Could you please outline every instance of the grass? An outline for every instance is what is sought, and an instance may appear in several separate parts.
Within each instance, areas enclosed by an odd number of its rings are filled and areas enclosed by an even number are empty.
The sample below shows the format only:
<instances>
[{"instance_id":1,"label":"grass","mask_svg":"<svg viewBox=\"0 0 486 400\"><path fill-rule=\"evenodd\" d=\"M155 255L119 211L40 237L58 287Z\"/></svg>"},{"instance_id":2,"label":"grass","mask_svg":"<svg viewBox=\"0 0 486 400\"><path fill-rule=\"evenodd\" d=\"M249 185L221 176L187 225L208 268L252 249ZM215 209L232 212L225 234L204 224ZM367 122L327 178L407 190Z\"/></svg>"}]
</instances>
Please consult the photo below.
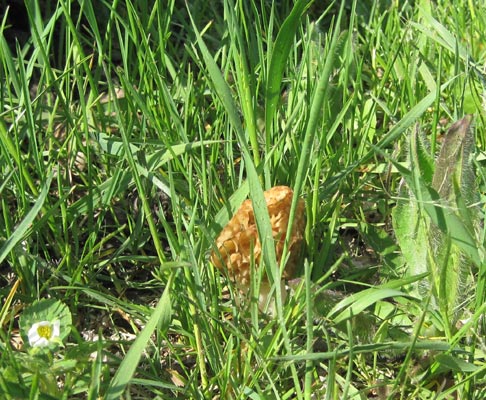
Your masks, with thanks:
<instances>
[{"instance_id":1,"label":"grass","mask_svg":"<svg viewBox=\"0 0 486 400\"><path fill-rule=\"evenodd\" d=\"M0 392L3 399L125 398L378 399L482 399L486 395L484 326L485 274L485 112L486 14L468 2L347 2L325 5L320 2L197 1L103 2L43 2L38 0L25 3L25 29L16 26L17 4L7 9L0 23L0 209ZM253 300L244 310L236 304L237 289L208 262L215 238L245 198L263 205L263 191L275 185L289 185L306 201L306 244L300 270L286 301L276 289L276 316L264 315ZM418 207L427 242L436 230L466 268L460 300L456 300L457 321L440 307L441 281L424 293L413 289L428 281L430 270L418 275L403 256L415 251L397 240L391 218L397 203L413 201L418 192L428 196ZM467 165L474 169L475 182L454 181L457 203L444 205L426 179L426 168L436 159L447 128L467 114L472 114L475 149ZM274 286L280 279L266 207L254 209L263 247L263 269ZM27 328L34 319L72 321L61 329L60 340L45 348L30 347ZM427 156L419 154L415 165L411 141L418 129L427 139ZM424 254L435 255L432 243L423 248ZM445 208L445 223L436 217Z\"/></svg>"}]
</instances>

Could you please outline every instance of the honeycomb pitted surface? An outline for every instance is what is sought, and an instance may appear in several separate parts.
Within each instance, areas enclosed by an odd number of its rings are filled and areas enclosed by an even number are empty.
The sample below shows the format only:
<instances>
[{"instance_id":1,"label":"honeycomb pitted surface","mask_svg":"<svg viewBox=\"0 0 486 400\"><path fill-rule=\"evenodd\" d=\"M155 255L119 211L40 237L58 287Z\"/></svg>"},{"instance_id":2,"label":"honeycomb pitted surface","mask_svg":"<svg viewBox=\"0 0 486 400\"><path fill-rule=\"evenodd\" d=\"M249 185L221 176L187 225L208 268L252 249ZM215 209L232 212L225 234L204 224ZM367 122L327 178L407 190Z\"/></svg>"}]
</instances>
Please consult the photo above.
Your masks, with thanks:
<instances>
[{"instance_id":1,"label":"honeycomb pitted surface","mask_svg":"<svg viewBox=\"0 0 486 400\"><path fill-rule=\"evenodd\" d=\"M226 270L227 275L236 283L241 286L248 286L250 282L251 260L254 259L255 265L259 265L262 248L258 235L253 208L252 201L248 199L242 203L239 209L223 229L216 241L217 252L213 250L210 259L213 265L222 271ZM289 220L289 216L293 195L293 190L286 186L276 186L264 192L272 229L272 234L275 241L275 247L277 262L281 261ZM282 278L289 279L294 275L302 246L306 221L304 199L299 199L292 228L292 232L288 246L290 254Z\"/></svg>"}]
</instances>

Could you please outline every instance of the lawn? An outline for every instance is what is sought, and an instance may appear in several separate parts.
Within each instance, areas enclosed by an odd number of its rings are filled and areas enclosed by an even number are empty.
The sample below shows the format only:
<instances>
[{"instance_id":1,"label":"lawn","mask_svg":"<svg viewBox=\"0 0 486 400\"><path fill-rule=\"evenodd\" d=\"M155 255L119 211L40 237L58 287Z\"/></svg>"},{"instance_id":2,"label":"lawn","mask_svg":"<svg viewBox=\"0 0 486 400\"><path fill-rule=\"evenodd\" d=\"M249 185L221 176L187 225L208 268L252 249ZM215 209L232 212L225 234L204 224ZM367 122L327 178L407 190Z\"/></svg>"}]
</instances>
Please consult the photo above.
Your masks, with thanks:
<instances>
[{"instance_id":1,"label":"lawn","mask_svg":"<svg viewBox=\"0 0 486 400\"><path fill-rule=\"evenodd\" d=\"M256 0L46 1L0 1L0 399L486 399L486 265L484 220L486 205L486 8L469 1L362 1ZM246 279L235 272L243 264Z\"/></svg>"}]
</instances>

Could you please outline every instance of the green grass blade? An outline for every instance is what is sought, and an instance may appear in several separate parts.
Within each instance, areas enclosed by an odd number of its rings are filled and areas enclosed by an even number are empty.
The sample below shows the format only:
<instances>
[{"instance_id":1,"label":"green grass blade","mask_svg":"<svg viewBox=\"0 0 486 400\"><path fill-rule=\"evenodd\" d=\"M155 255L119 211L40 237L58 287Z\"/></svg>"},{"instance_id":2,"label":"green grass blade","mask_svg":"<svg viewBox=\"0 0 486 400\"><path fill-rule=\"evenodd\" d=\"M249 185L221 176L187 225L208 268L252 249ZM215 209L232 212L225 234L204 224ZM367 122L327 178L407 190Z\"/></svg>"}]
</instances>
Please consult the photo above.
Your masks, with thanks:
<instances>
[{"instance_id":1,"label":"green grass blade","mask_svg":"<svg viewBox=\"0 0 486 400\"><path fill-rule=\"evenodd\" d=\"M437 96L436 92L431 92L410 109L410 111L404 115L402 119L393 127L383 139L381 139L377 145L378 148L383 149L396 140L421 117L434 102ZM448 86L457 80L457 75L444 83L440 88L441 92L445 91ZM372 149L365 158L366 160L370 158L374 155L375 150Z\"/></svg>"},{"instance_id":2,"label":"green grass blade","mask_svg":"<svg viewBox=\"0 0 486 400\"><path fill-rule=\"evenodd\" d=\"M337 349L333 351L325 352L316 352L309 354L303 354L287 356L275 357L275 360L283 361L300 362L308 360L318 361L325 360L329 360L335 358L339 358L348 357L351 351L356 355L377 352L384 352L388 350L406 350L412 347L417 350L425 350L441 352L451 351L451 345L445 341L425 340L423 341L387 342L357 345L352 349Z\"/></svg>"},{"instance_id":3,"label":"green grass blade","mask_svg":"<svg viewBox=\"0 0 486 400\"><path fill-rule=\"evenodd\" d=\"M0 177L0 297L7 296L0 310L0 398L64 399L75 398L178 398L327 399L380 397L399 398L484 398L485 260L468 270L459 325L447 317L447 293L454 292L455 268L407 268L430 255L431 246L454 249L440 256L446 260L459 253L469 268L469 259L453 240L469 242L483 258L486 229L467 222L483 218L486 186L484 118L486 15L468 0L458 6L445 2L383 2L288 0L225 0L213 2L162 0L150 1L31 1L9 3L0 19ZM272 308L278 316L262 315L253 297L244 308L237 302L238 288L209 263L208 252L221 230L245 199L252 198L264 250L260 265L250 272L253 296L262 278L281 279L272 251L274 243L261 191L280 184L292 186L299 197L305 197L307 222L300 277L289 282L285 297L272 286ZM71 333L53 355L17 347L17 335L29 328L15 323L34 297L60 298L77 315ZM444 203L445 187L439 185L452 171L432 177L439 162L416 135L410 148L407 139L419 121L434 150L450 122L465 114L473 114L476 128L471 151L462 155L473 163L475 183L465 192L460 174L453 179ZM418 190L397 193L407 151L414 156L408 179ZM408 211L395 218L410 197L416 200ZM158 237L166 261L162 262L154 246ZM412 285L429 282L425 296ZM417 218L423 219L422 236L416 234ZM54 175L46 194L44 185L52 170ZM403 231L391 233L390 219ZM414 257L398 251L397 240ZM449 384L435 393L437 381ZM434 228L433 217L447 232ZM422 342L420 338L434 335L434 341ZM444 237L430 244L426 237ZM163 321L160 335L155 320Z\"/></svg>"},{"instance_id":4,"label":"green grass blade","mask_svg":"<svg viewBox=\"0 0 486 400\"><path fill-rule=\"evenodd\" d=\"M99 398L100 392L102 372L103 342L101 334L97 344L97 355L94 361L93 359L91 382L87 397L88 400L95 400Z\"/></svg>"},{"instance_id":5,"label":"green grass blade","mask_svg":"<svg viewBox=\"0 0 486 400\"><path fill-rule=\"evenodd\" d=\"M284 71L287 64L290 51L294 43L293 39L298 28L300 20L303 14L311 2L308 0L300 0L295 3L291 12L285 20L279 31L272 50L265 93L265 129L267 138L271 137L272 124L277 106L281 93L281 88ZM271 145L267 140L267 146Z\"/></svg>"},{"instance_id":6,"label":"green grass blade","mask_svg":"<svg viewBox=\"0 0 486 400\"><path fill-rule=\"evenodd\" d=\"M143 352L153 333L157 328L164 333L171 321L171 298L170 296L172 283L175 276L173 272L170 276L163 293L158 303L146 325L130 348L111 381L105 395L105 400L118 400L125 390L136 370Z\"/></svg>"},{"instance_id":7,"label":"green grass blade","mask_svg":"<svg viewBox=\"0 0 486 400\"><path fill-rule=\"evenodd\" d=\"M4 149L5 155L10 155L11 159L9 161L12 166L17 168L21 171L23 176L33 195L36 196L38 195L38 191L36 187L30 174L28 169L24 167L24 163L19 154L14 143L9 135L9 133L6 128L2 121L0 119L0 139L1 145Z\"/></svg>"},{"instance_id":8,"label":"green grass blade","mask_svg":"<svg viewBox=\"0 0 486 400\"><path fill-rule=\"evenodd\" d=\"M401 297L408 296L404 292L388 288L370 288L355 294L350 295L341 301L330 311L328 316L333 322L337 324L359 314L364 310L378 301L386 298Z\"/></svg>"},{"instance_id":9,"label":"green grass blade","mask_svg":"<svg viewBox=\"0 0 486 400\"><path fill-rule=\"evenodd\" d=\"M251 154L245 136L236 105L232 96L231 91L220 70L210 53L195 24L190 13L190 15L197 41L207 69L217 94L227 113L233 127L236 131L247 170L250 196L252 198L256 221L263 252L262 250L263 257L269 278L273 281L279 280L278 273L270 267L276 265L276 257L271 226L267 208L258 174L252 159Z\"/></svg>"},{"instance_id":10,"label":"green grass blade","mask_svg":"<svg viewBox=\"0 0 486 400\"><path fill-rule=\"evenodd\" d=\"M24 235L31 225L39 213L43 206L47 196L53 176L52 172L48 177L34 205L24 218L12 235L5 241L0 249L0 264L13 248L17 244L24 239Z\"/></svg>"},{"instance_id":11,"label":"green grass blade","mask_svg":"<svg viewBox=\"0 0 486 400\"><path fill-rule=\"evenodd\" d=\"M333 34L327 52L326 61L310 107L309 119L307 124L298 165L295 178L294 191L297 194L293 197L289 219L289 224L286 241L288 244L292 231L292 225L295 217L295 213L300 194L305 180L307 176L313 144L315 140L317 129L317 124L321 119L323 106L326 99L328 100L328 93L329 80L335 61L335 51L338 43L338 39L340 31L340 25L345 3L342 2L339 13L335 21Z\"/></svg>"},{"instance_id":12,"label":"green grass blade","mask_svg":"<svg viewBox=\"0 0 486 400\"><path fill-rule=\"evenodd\" d=\"M243 37L242 33L240 29L229 29L229 33L231 40L235 47L232 52L235 63L235 70L234 68L235 79L238 89L241 108L245 122L245 126L253 155L253 160L257 168L260 163L260 153L257 132L255 107L254 100L255 84L249 71L249 61L247 53L247 44ZM234 11L235 6L231 0L225 1L225 14L228 19L228 25L232 27L236 27L238 23L236 15Z\"/></svg>"},{"instance_id":13,"label":"green grass blade","mask_svg":"<svg viewBox=\"0 0 486 400\"><path fill-rule=\"evenodd\" d=\"M191 14L189 13L198 44L210 78L217 94L227 113L231 123L237 134L239 139L244 139L244 130L239 116L239 112L232 95L231 90L224 78L219 68L214 59L211 55L200 33L195 24ZM245 139L241 141L243 155L248 156L249 154L249 149Z\"/></svg>"}]
</instances>

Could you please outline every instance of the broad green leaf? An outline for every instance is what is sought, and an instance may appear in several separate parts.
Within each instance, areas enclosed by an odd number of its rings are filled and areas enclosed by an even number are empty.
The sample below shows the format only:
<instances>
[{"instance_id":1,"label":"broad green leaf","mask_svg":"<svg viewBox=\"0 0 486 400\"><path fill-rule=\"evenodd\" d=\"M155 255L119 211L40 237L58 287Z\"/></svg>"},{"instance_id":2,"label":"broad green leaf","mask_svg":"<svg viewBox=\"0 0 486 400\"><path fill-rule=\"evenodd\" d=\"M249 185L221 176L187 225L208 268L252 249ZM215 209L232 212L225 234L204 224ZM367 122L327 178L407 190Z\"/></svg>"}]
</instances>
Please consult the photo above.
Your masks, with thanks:
<instances>
[{"instance_id":1,"label":"broad green leaf","mask_svg":"<svg viewBox=\"0 0 486 400\"><path fill-rule=\"evenodd\" d=\"M432 182L435 166L435 160L432 154L430 154L430 147L424 134L419 129L418 124L410 138L409 153L409 161L414 168L412 172L418 172L427 184L431 184Z\"/></svg>"},{"instance_id":2,"label":"broad green leaf","mask_svg":"<svg viewBox=\"0 0 486 400\"><path fill-rule=\"evenodd\" d=\"M478 264L481 258L473 236L456 214L440 205L440 198L437 192L426 184L422 179L419 179L419 188L415 187L411 172L409 170L398 163L390 160L403 177L415 196L422 199L421 205L433 222L442 232L450 234L454 243L458 245L471 260L473 263Z\"/></svg>"},{"instance_id":3,"label":"broad green leaf","mask_svg":"<svg viewBox=\"0 0 486 400\"><path fill-rule=\"evenodd\" d=\"M24 339L24 343L29 343L28 336L28 332L32 325L44 321L52 322L55 320L60 320L60 332L59 336L62 341L68 336L71 331L72 323L72 317L69 308L62 302L53 298L49 299L42 299L35 302L24 310L21 315L19 322L22 338Z\"/></svg>"},{"instance_id":4,"label":"broad green leaf","mask_svg":"<svg viewBox=\"0 0 486 400\"><path fill-rule=\"evenodd\" d=\"M473 135L470 129L471 117L466 117L451 126L445 138L435 165L431 165L429 155L420 144L416 133L410 138L410 171L395 163L404 180L397 205L393 212L393 224L396 236L408 266L408 273L412 275L429 272L429 279L419 282L419 292L425 297L432 288L434 304L438 306L444 319L448 320L448 326L452 327L459 316L459 307L467 293L467 281L469 273L469 260L479 266L483 255L478 244L476 230L479 225L479 219L474 212L477 194L472 163L474 144ZM431 166L433 173L431 178Z\"/></svg>"},{"instance_id":5,"label":"broad green leaf","mask_svg":"<svg viewBox=\"0 0 486 400\"><path fill-rule=\"evenodd\" d=\"M456 373L460 373L473 372L477 371L480 367L477 366L462 359L453 356L448 354L439 354L435 357L435 361L439 363L440 366L449 370Z\"/></svg>"},{"instance_id":6,"label":"broad green leaf","mask_svg":"<svg viewBox=\"0 0 486 400\"><path fill-rule=\"evenodd\" d=\"M397 203L392 213L392 220L394 232L403 255L407 263L408 267L407 275L414 276L428 271L427 264L427 228L421 208L415 198L410 195L407 189L403 185L400 191Z\"/></svg>"},{"instance_id":7,"label":"broad green leaf","mask_svg":"<svg viewBox=\"0 0 486 400\"><path fill-rule=\"evenodd\" d=\"M474 174L471 157L474 151L474 138L470 127L472 117L468 116L452 125L445 136L439 155L437 159L432 182L432 187L436 190L443 201L451 203L451 205L455 203L453 185L454 179L457 179L462 192L472 196L475 190ZM470 204L474 203L474 199L467 199Z\"/></svg>"},{"instance_id":8,"label":"broad green leaf","mask_svg":"<svg viewBox=\"0 0 486 400\"><path fill-rule=\"evenodd\" d=\"M468 51L458 40L457 36L452 33L443 25L438 21L428 12L421 8L421 15L429 27L419 23L411 22L411 25L423 33L431 39L450 51L455 54L457 53L463 61L468 62Z\"/></svg>"},{"instance_id":9,"label":"broad green leaf","mask_svg":"<svg viewBox=\"0 0 486 400\"><path fill-rule=\"evenodd\" d=\"M99 132L99 133L95 135L97 141L103 151L108 154L118 157L122 157L124 152L123 141L118 137L113 137L103 132ZM130 149L132 154L136 154L140 149L136 146L130 143Z\"/></svg>"},{"instance_id":10,"label":"broad green leaf","mask_svg":"<svg viewBox=\"0 0 486 400\"><path fill-rule=\"evenodd\" d=\"M465 210L462 214L456 211L460 208L458 202L464 201L473 208L476 201L477 194L473 167L471 158L474 150L474 142L472 132L470 128L471 118L468 116L452 125L445 136L436 164L431 187L437 191L446 214L454 216L461 224L470 237L463 239L470 241L471 247L478 248L474 232L474 224L479 225L479 220L474 221L473 213L467 212L465 203L461 208ZM430 260L430 266L433 271L433 278L436 282L437 295L441 308L453 323L458 314L458 308L467 292L467 278L469 274L469 263L463 255L463 249L451 240L451 234L447 232L442 232L435 226L431 226L429 234L429 241L432 253Z\"/></svg>"},{"instance_id":11,"label":"broad green leaf","mask_svg":"<svg viewBox=\"0 0 486 400\"><path fill-rule=\"evenodd\" d=\"M407 275L412 276L428 273L427 256L429 247L428 236L428 226L424 211L420 202L421 198L417 199L403 179L400 186L399 196L396 206L392 212L393 226L396 237L408 266ZM411 175L413 182L417 183L421 176L426 181L431 183L433 174L433 159L426 147L425 141L417 125L409 139L408 160L411 170ZM414 286L418 288L418 293L424 296L429 292L430 288L429 281L426 279L420 281Z\"/></svg>"},{"instance_id":12,"label":"broad green leaf","mask_svg":"<svg viewBox=\"0 0 486 400\"><path fill-rule=\"evenodd\" d=\"M421 32L434 42L446 49L455 56L459 58L479 76L482 81L483 79L483 72L470 56L470 52L468 47L464 45L462 40L456 35L449 30L440 22L432 16L430 11L420 7L420 13L425 23L421 23L411 22L411 26Z\"/></svg>"},{"instance_id":13,"label":"broad green leaf","mask_svg":"<svg viewBox=\"0 0 486 400\"><path fill-rule=\"evenodd\" d=\"M395 238L390 235L385 228L380 227L375 224L367 223L359 223L359 230L364 240L382 259L384 263L394 270L398 268L403 261L403 259L397 251L398 247Z\"/></svg>"}]
</instances>

